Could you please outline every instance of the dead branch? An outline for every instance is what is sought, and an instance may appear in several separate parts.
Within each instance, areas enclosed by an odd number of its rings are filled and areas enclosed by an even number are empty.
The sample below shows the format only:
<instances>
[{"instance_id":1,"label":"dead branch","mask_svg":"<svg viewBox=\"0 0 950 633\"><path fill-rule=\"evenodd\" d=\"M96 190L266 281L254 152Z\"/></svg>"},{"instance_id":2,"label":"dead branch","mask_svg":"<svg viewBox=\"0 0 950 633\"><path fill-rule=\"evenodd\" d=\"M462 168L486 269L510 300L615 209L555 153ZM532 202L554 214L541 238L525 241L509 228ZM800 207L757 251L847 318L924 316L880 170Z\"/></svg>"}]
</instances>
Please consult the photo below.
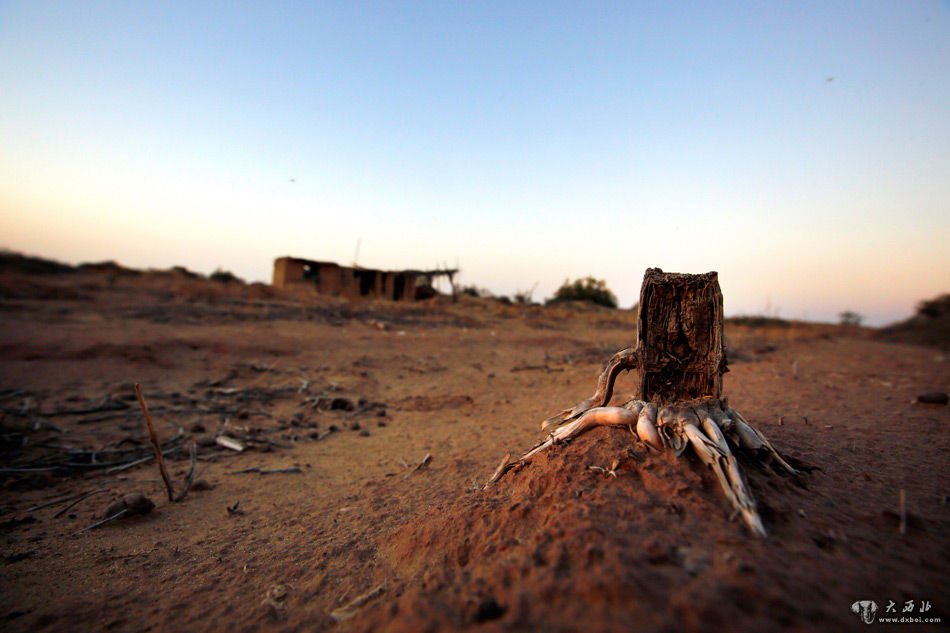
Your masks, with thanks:
<instances>
[{"instance_id":1,"label":"dead branch","mask_svg":"<svg viewBox=\"0 0 950 633\"><path fill-rule=\"evenodd\" d=\"M431 454L427 453L417 465L408 472L406 473L405 478L407 479L414 473L426 467L431 460Z\"/></svg>"},{"instance_id":2,"label":"dead branch","mask_svg":"<svg viewBox=\"0 0 950 633\"><path fill-rule=\"evenodd\" d=\"M113 400L107 394L99 404L90 407L72 408L66 408L40 413L46 417L53 417L65 415L83 415L111 411L122 411L128 409L129 405L125 402L120 400Z\"/></svg>"},{"instance_id":3,"label":"dead branch","mask_svg":"<svg viewBox=\"0 0 950 633\"><path fill-rule=\"evenodd\" d=\"M106 518L78 531L73 535L77 535L96 528L125 516L142 515L150 513L155 507L153 502L147 497L141 493L129 493L109 505L105 512Z\"/></svg>"},{"instance_id":4,"label":"dead branch","mask_svg":"<svg viewBox=\"0 0 950 633\"><path fill-rule=\"evenodd\" d=\"M238 452L243 452L246 447L238 440L229 436L220 435L215 438L216 444L225 448Z\"/></svg>"},{"instance_id":5,"label":"dead branch","mask_svg":"<svg viewBox=\"0 0 950 633\"><path fill-rule=\"evenodd\" d=\"M384 581L382 584L358 596L345 605L332 611L329 615L338 622L341 622L349 619L356 615L360 608L386 591L386 584Z\"/></svg>"},{"instance_id":6,"label":"dead branch","mask_svg":"<svg viewBox=\"0 0 950 633\"><path fill-rule=\"evenodd\" d=\"M88 498L101 493L108 492L109 488L101 488L96 490L83 494L53 515L53 518L58 518L77 505L81 502Z\"/></svg>"},{"instance_id":7,"label":"dead branch","mask_svg":"<svg viewBox=\"0 0 950 633\"><path fill-rule=\"evenodd\" d=\"M193 441L190 447L190 457L191 461L190 468L185 480L183 488L174 498L174 502L179 502L183 501L193 485L195 472L197 461L197 444Z\"/></svg>"},{"instance_id":8,"label":"dead branch","mask_svg":"<svg viewBox=\"0 0 950 633\"><path fill-rule=\"evenodd\" d=\"M154 429L146 403L139 383L135 383L134 387L139 402L145 418L150 439L155 452L161 476L166 488L169 501L174 501L174 492L170 478L167 471L159 440Z\"/></svg>"},{"instance_id":9,"label":"dead branch","mask_svg":"<svg viewBox=\"0 0 950 633\"><path fill-rule=\"evenodd\" d=\"M592 408L606 406L612 397L614 384L617 376L623 371L638 368L638 361L635 348L631 347L617 352L610 360L599 378L596 391L592 396L569 409L564 410L558 414L543 421L541 426L542 430L570 422Z\"/></svg>"},{"instance_id":10,"label":"dead branch","mask_svg":"<svg viewBox=\"0 0 950 633\"><path fill-rule=\"evenodd\" d=\"M92 524L72 534L75 536L99 527L124 516L128 513L128 509L124 508L116 513Z\"/></svg>"}]
</instances>

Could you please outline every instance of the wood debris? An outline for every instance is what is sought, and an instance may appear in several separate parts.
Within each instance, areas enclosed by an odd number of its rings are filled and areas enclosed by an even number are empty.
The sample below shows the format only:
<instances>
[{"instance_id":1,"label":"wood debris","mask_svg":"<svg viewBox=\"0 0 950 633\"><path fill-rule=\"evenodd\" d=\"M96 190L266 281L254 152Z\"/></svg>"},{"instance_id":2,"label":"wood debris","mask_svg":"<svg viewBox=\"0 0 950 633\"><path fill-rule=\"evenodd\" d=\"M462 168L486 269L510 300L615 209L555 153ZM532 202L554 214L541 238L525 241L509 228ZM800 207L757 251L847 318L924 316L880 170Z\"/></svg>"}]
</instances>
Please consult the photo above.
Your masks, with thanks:
<instances>
[{"instance_id":1,"label":"wood debris","mask_svg":"<svg viewBox=\"0 0 950 633\"><path fill-rule=\"evenodd\" d=\"M345 605L330 612L330 616L338 622L342 622L351 618L357 614L361 608L385 592L387 583L383 583L372 589L358 596Z\"/></svg>"}]
</instances>

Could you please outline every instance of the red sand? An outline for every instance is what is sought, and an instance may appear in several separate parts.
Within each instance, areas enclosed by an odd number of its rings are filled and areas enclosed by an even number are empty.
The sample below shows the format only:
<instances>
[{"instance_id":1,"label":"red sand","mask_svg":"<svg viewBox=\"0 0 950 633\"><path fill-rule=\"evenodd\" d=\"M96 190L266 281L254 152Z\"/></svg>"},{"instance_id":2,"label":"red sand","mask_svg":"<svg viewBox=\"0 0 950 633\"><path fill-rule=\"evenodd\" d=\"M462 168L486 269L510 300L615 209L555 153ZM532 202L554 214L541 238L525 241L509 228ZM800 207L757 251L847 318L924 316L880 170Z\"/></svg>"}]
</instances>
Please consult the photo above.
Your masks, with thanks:
<instances>
[{"instance_id":1,"label":"red sand","mask_svg":"<svg viewBox=\"0 0 950 633\"><path fill-rule=\"evenodd\" d=\"M200 446L198 474L211 488L191 491L182 503L168 503L153 462L118 473L6 473L2 479L0 614L4 630L375 631L498 630L566 631L865 630L851 604L874 599L882 616L949 617L950 591L946 573L950 540L948 407L911 404L918 392L948 389L947 357L934 350L839 336L833 328L726 329L735 360L724 382L729 400L784 453L813 469L794 479L744 457L743 465L771 536L755 540L730 513L714 479L694 457L650 453L624 430L597 429L482 491L481 487L505 453L520 453L539 440L538 421L590 395L606 358L633 340L630 312L498 305L487 300L406 305L345 303L165 275L125 276L90 273L0 278L0 414L5 468L72 449L143 445L145 428L135 406L99 422L94 414L50 414L118 401L134 404L131 382L142 383L163 440L180 428L206 443L216 430L274 440L238 454L213 446ZM99 518L110 501L134 490L149 495L156 511L74 535ZM366 401L365 411L318 411L309 406L320 395ZM65 504L30 510L65 494L108 488L55 519ZM380 585L382 589L339 624L329 614ZM187 452L170 455L172 477L181 483L188 468ZM907 498L908 532L898 533L899 490ZM301 473L229 474L246 468L284 469L297 466ZM616 479L588 467L607 465L621 459ZM628 375L618 389L620 400L634 384ZM427 453L432 462L413 471Z\"/></svg>"}]
</instances>

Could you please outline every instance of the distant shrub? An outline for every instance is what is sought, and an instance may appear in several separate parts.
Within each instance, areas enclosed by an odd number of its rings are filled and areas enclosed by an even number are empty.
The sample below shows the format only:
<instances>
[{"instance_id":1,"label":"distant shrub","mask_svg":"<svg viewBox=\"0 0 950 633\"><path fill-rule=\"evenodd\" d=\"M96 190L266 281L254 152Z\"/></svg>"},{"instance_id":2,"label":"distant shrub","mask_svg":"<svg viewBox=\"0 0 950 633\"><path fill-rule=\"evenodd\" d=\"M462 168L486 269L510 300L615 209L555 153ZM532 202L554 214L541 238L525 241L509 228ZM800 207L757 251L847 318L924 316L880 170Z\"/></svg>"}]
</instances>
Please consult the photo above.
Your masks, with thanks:
<instances>
[{"instance_id":1,"label":"distant shrub","mask_svg":"<svg viewBox=\"0 0 950 633\"><path fill-rule=\"evenodd\" d=\"M777 317L773 317L762 315L743 315L741 316L731 317L725 320L730 324L755 328L762 327L781 327L786 328L792 325L789 321Z\"/></svg>"},{"instance_id":2,"label":"distant shrub","mask_svg":"<svg viewBox=\"0 0 950 633\"><path fill-rule=\"evenodd\" d=\"M0 270L6 270L23 274L54 275L75 272L75 269L71 266L54 261L38 257L29 256L3 249L0 253Z\"/></svg>"},{"instance_id":3,"label":"distant shrub","mask_svg":"<svg viewBox=\"0 0 950 633\"><path fill-rule=\"evenodd\" d=\"M944 294L933 299L921 301L918 305L916 311L919 316L930 318L938 318L945 315L950 315L950 294Z\"/></svg>"},{"instance_id":4,"label":"distant shrub","mask_svg":"<svg viewBox=\"0 0 950 633\"><path fill-rule=\"evenodd\" d=\"M81 263L78 267L81 271L103 273L110 275L113 278L124 276L137 276L142 273L138 270L126 268L114 261L108 261L85 263Z\"/></svg>"},{"instance_id":5,"label":"distant shrub","mask_svg":"<svg viewBox=\"0 0 950 633\"><path fill-rule=\"evenodd\" d=\"M549 304L568 301L587 301L599 305L611 308L617 308L618 303L615 295L607 286L605 281L588 277L571 282L567 279L562 285L546 303Z\"/></svg>"},{"instance_id":6,"label":"distant shrub","mask_svg":"<svg viewBox=\"0 0 950 633\"><path fill-rule=\"evenodd\" d=\"M189 279L199 279L203 276L192 271L183 266L175 266L170 269L171 272ZM209 277L212 279L216 278L213 276L219 272L224 273L227 271L223 271L219 268ZM231 273L225 273L229 275Z\"/></svg>"},{"instance_id":7,"label":"distant shrub","mask_svg":"<svg viewBox=\"0 0 950 633\"><path fill-rule=\"evenodd\" d=\"M470 285L466 286L460 286L458 289L458 295L467 296L475 298L481 298L490 299L494 297L491 291L485 288L480 288L474 285Z\"/></svg>"},{"instance_id":8,"label":"distant shrub","mask_svg":"<svg viewBox=\"0 0 950 633\"><path fill-rule=\"evenodd\" d=\"M855 327L860 326L863 321L863 316L853 311L847 310L839 314L840 324L846 326L850 326Z\"/></svg>"},{"instance_id":9,"label":"distant shrub","mask_svg":"<svg viewBox=\"0 0 950 633\"><path fill-rule=\"evenodd\" d=\"M212 280L223 283L243 283L243 280L242 280L229 271L218 268L208 277Z\"/></svg>"},{"instance_id":10,"label":"distant shrub","mask_svg":"<svg viewBox=\"0 0 950 633\"><path fill-rule=\"evenodd\" d=\"M520 290L513 294L512 298L514 303L521 305L534 305L533 294L537 287L538 283L537 282L528 290Z\"/></svg>"}]
</instances>

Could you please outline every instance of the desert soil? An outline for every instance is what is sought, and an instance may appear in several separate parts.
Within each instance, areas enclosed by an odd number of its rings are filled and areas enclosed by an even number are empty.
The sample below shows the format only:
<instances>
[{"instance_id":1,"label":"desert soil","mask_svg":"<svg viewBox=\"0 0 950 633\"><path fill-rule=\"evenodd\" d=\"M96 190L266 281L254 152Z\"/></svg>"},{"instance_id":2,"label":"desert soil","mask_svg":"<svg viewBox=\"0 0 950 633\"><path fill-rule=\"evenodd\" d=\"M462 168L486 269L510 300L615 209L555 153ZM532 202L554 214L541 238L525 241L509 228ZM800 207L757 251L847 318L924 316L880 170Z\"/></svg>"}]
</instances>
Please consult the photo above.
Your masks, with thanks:
<instances>
[{"instance_id":1,"label":"desert soil","mask_svg":"<svg viewBox=\"0 0 950 633\"><path fill-rule=\"evenodd\" d=\"M4 631L452 631L685 631L866 630L850 606L859 599L894 605L898 615L950 618L948 407L913 403L921 392L950 389L948 358L935 349L883 343L826 325L755 329L727 326L732 362L724 385L731 404L806 471L799 478L780 474L751 455L740 456L770 536L756 540L731 514L714 478L694 456L651 453L623 429L598 429L481 489L503 456L523 452L542 438L538 421L590 395L606 359L635 340L632 312L589 308L544 308L465 298L455 305L442 298L418 304L356 303L196 279L170 272L137 275L95 270L61 275L7 274L0 282L0 484L0 620ZM189 470L188 446L197 443L196 484L180 503L169 503L154 460L120 468L150 450L132 383L141 383L178 491ZM79 532L103 518L108 504L135 491L155 502L155 510ZM239 453L214 442L217 434L233 438L247 449ZM631 393L634 375L620 380L616 402ZM906 530L901 534L900 492L905 498ZM66 498L97 492L68 509ZM596 470L617 462L616 477ZM916 624L912 630L937 630L941 625Z\"/></svg>"}]
</instances>

